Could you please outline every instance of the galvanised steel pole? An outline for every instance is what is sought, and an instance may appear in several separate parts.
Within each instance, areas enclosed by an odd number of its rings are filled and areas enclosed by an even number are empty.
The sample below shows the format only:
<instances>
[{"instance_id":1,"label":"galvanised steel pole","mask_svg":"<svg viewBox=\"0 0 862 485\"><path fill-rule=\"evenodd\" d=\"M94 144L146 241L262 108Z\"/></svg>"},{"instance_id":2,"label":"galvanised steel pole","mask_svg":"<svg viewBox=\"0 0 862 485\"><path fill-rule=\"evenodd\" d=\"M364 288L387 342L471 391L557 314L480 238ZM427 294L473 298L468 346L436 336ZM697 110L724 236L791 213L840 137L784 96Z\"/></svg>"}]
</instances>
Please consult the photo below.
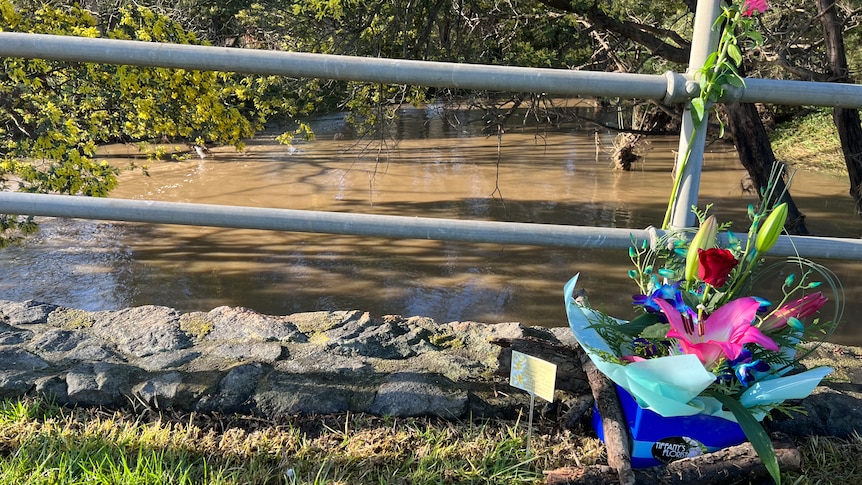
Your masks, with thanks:
<instances>
[{"instance_id":1,"label":"galvanised steel pole","mask_svg":"<svg viewBox=\"0 0 862 485\"><path fill-rule=\"evenodd\" d=\"M620 96L643 99L661 99L665 97L667 81L664 75L655 75L487 65L378 58L176 44L7 32L0 32L0 57L23 57L78 62L88 62L212 71L224 71L306 78L315 78L395 84L404 84L498 91L544 93L556 95L593 97Z\"/></svg>"},{"instance_id":2,"label":"galvanised steel pole","mask_svg":"<svg viewBox=\"0 0 862 485\"><path fill-rule=\"evenodd\" d=\"M706 129L695 132L695 125L690 108L690 104L686 103L686 107L683 114L679 145L675 170L682 170L682 176L670 222L672 228L692 227L696 221L690 207L697 204L706 135ZM689 65L686 74L686 79L693 80L696 73L704 64L709 54L716 49L719 37L712 27L720 12L720 0L699 0L697 4ZM681 166L688 152L688 159L683 169ZM703 121L705 126L708 122L708 114Z\"/></svg>"},{"instance_id":3,"label":"galvanised steel pole","mask_svg":"<svg viewBox=\"0 0 862 485\"><path fill-rule=\"evenodd\" d=\"M347 56L161 43L9 32L0 32L0 57L22 57L67 61L237 72L295 77L303 77L513 92L529 92L568 96L601 97L623 97L631 99L662 99L670 104L683 102L698 94L696 83L687 82L684 76L670 72L660 75L582 71L564 69L532 68ZM838 106L862 109L862 86L850 84L756 79L746 79L746 90L730 90L722 101L758 102L786 105ZM710 20L718 15L712 0L700 0L698 7L690 66L701 67L710 42L700 38L711 34ZM701 14L708 4L710 12Z\"/></svg>"},{"instance_id":4,"label":"galvanised steel pole","mask_svg":"<svg viewBox=\"0 0 862 485\"><path fill-rule=\"evenodd\" d=\"M0 192L0 213L121 221L335 234L414 239L464 241L477 243L510 244L591 249L626 249L632 240L657 244L665 232L653 229L637 229L446 219L266 208L185 203L10 192ZM795 237L781 236L769 254L776 256L793 256L804 253L805 257L862 260L862 240L819 237ZM738 235L743 243L746 236Z\"/></svg>"}]
</instances>

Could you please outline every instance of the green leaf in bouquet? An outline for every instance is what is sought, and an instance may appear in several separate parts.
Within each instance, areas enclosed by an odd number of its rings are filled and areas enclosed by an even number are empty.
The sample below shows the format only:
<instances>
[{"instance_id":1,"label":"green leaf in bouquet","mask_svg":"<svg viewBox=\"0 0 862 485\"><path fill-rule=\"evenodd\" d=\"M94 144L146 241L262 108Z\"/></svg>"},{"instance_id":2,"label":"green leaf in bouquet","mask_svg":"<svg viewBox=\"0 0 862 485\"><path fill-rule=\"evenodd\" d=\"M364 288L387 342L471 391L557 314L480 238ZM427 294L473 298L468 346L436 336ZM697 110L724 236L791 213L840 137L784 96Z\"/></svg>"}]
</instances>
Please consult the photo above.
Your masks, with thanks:
<instances>
[{"instance_id":1,"label":"green leaf in bouquet","mask_svg":"<svg viewBox=\"0 0 862 485\"><path fill-rule=\"evenodd\" d=\"M682 292L682 298L685 304L690 308L697 308L699 304L701 304L699 297L694 294L690 292L686 291L687 292Z\"/></svg>"},{"instance_id":2,"label":"green leaf in bouquet","mask_svg":"<svg viewBox=\"0 0 862 485\"><path fill-rule=\"evenodd\" d=\"M621 325L621 331L633 337L640 336L645 329L655 324L659 321L659 317L657 314L649 313L644 313L639 315L627 323L628 324Z\"/></svg>"},{"instance_id":3,"label":"green leaf in bouquet","mask_svg":"<svg viewBox=\"0 0 862 485\"><path fill-rule=\"evenodd\" d=\"M710 395L720 401L727 409L731 411L739 424L742 430L752 445L756 453L763 463L776 485L780 485L781 481L780 471L776 455L771 440L761 424L754 417L748 409L744 407L741 403L732 397L718 392L709 392Z\"/></svg>"},{"instance_id":4,"label":"green leaf in bouquet","mask_svg":"<svg viewBox=\"0 0 862 485\"><path fill-rule=\"evenodd\" d=\"M726 303L726 292L716 291L711 293L710 294L708 300L704 302L704 306L709 310L712 311L720 306L724 303Z\"/></svg>"},{"instance_id":5,"label":"green leaf in bouquet","mask_svg":"<svg viewBox=\"0 0 862 485\"><path fill-rule=\"evenodd\" d=\"M656 339L658 340L667 338L667 334L670 328L670 323L656 323L645 328L640 334L641 337L647 339Z\"/></svg>"},{"instance_id":6,"label":"green leaf in bouquet","mask_svg":"<svg viewBox=\"0 0 862 485\"><path fill-rule=\"evenodd\" d=\"M588 328L594 329L611 348L616 349L620 349L628 346L633 339L638 337L644 329L658 322L659 315L644 313L627 323L619 323L615 320L611 318L603 318L591 323Z\"/></svg>"}]
</instances>

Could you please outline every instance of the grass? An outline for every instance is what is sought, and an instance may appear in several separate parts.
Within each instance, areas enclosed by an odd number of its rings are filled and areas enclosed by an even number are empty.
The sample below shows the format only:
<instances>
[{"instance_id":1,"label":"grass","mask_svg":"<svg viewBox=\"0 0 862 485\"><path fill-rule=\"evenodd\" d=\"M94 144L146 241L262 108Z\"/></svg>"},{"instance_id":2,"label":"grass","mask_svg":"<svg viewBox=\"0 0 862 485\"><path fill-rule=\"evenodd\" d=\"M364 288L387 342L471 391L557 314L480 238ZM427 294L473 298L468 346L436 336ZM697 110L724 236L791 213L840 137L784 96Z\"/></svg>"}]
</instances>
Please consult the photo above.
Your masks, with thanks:
<instances>
[{"instance_id":1,"label":"grass","mask_svg":"<svg viewBox=\"0 0 862 485\"><path fill-rule=\"evenodd\" d=\"M544 470L577 463L590 464L602 461L603 448L597 439L557 429L549 422L535 431L529 458L525 452L525 424L518 422L487 421L455 423L431 418L398 419L353 415L285 419L282 423L248 417L189 414L173 415L62 408L33 398L4 401L0 410L0 483L45 484L388 484L472 483L493 484L542 483Z\"/></svg>"},{"instance_id":2,"label":"grass","mask_svg":"<svg viewBox=\"0 0 862 485\"><path fill-rule=\"evenodd\" d=\"M796 117L792 120L781 124L770 137L773 150L777 159L785 161L795 168L816 172L822 172L835 175L846 175L847 171L838 135L832 119L832 108L820 108L805 116Z\"/></svg>"},{"instance_id":3,"label":"grass","mask_svg":"<svg viewBox=\"0 0 862 485\"><path fill-rule=\"evenodd\" d=\"M536 424L529 457L525 452L526 427L523 422L485 421L459 423L429 418L394 419L350 414L336 416L297 418L273 421L240 416L203 415L60 408L38 398L5 400L0 405L0 483L43 484L311 484L542 484L544 471L564 466L595 464L604 461L603 445L586 430L579 433L560 429L551 421ZM858 458L862 452L862 436L844 440L811 436L799 444L804 457L804 473L784 472L785 483L801 484L832 483L860 483L862 471Z\"/></svg>"},{"instance_id":4,"label":"grass","mask_svg":"<svg viewBox=\"0 0 862 485\"><path fill-rule=\"evenodd\" d=\"M785 473L786 483L801 484L859 483L862 478L862 462L858 459L862 452L862 436L857 434L846 440L833 439L813 436L806 439L799 447L804 457L803 468L803 474L793 473Z\"/></svg>"}]
</instances>

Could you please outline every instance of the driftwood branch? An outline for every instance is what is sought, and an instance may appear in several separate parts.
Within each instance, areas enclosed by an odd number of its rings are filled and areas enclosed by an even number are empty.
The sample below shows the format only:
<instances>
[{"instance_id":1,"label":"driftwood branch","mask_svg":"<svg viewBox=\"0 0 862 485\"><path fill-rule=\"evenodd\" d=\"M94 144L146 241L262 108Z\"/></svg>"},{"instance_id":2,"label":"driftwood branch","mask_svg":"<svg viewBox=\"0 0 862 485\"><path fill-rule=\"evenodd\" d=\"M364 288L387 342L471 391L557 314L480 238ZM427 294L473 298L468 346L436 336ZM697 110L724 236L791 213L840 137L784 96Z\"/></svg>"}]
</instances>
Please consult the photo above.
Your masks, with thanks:
<instances>
[{"instance_id":1,"label":"driftwood branch","mask_svg":"<svg viewBox=\"0 0 862 485\"><path fill-rule=\"evenodd\" d=\"M581 364L585 372L599 412L602 417L604 440L610 467L616 471L616 480L622 485L634 485L636 481L631 465L631 443L628 426L624 416L616 389L612 381L599 371L586 353L581 350L580 355Z\"/></svg>"},{"instance_id":2,"label":"driftwood branch","mask_svg":"<svg viewBox=\"0 0 862 485\"><path fill-rule=\"evenodd\" d=\"M768 473L749 442L699 456L675 461L667 465L633 470L637 483L668 484L698 483L703 484L733 484L743 482L755 482L768 477ZM584 485L601 485L618 483L619 478L617 472L609 466L599 465L584 467L568 467L546 472L546 484L551 485L575 484ZM780 469L800 471L801 467L801 455L786 435L772 439Z\"/></svg>"}]
</instances>

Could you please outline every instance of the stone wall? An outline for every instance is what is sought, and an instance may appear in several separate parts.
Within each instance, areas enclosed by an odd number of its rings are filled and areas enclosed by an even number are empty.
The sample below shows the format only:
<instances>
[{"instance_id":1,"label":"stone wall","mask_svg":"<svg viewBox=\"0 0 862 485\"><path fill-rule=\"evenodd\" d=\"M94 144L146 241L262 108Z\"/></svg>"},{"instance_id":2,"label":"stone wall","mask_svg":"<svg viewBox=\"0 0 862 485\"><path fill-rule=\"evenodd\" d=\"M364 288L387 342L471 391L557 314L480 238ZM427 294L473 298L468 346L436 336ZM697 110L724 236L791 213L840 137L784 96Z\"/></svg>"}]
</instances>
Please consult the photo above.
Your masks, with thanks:
<instances>
[{"instance_id":1,"label":"stone wall","mask_svg":"<svg viewBox=\"0 0 862 485\"><path fill-rule=\"evenodd\" d=\"M472 412L476 417L516 412L527 400L522 392L508 387L499 363L506 350L489 342L494 339L532 336L552 342L572 341L568 329L526 328L517 323L486 324L470 322L437 323L428 318L391 316L377 317L361 311L312 312L281 316L263 315L244 308L219 307L209 312L182 313L167 307L146 306L113 311L87 312L34 301L20 302L0 301L0 398L32 393L47 394L61 404L117 406L142 403L157 408L245 413L267 416L290 414L321 414L351 411L397 416L430 415L458 418Z\"/></svg>"},{"instance_id":2,"label":"stone wall","mask_svg":"<svg viewBox=\"0 0 862 485\"><path fill-rule=\"evenodd\" d=\"M527 394L507 384L512 342L526 347L517 349L558 363L556 410L561 414L573 407L584 407L584 396L590 398L579 367L567 350L576 345L568 328L549 329L524 326L518 323L437 322L425 317L375 316L359 311L313 312L279 316L262 315L246 308L219 307L207 312L182 313L167 307L146 306L113 311L90 312L33 301L20 302L0 301L0 399L32 393L46 394L61 404L118 407L141 404L154 408L253 414L268 417L284 415L359 412L393 416L436 415L449 418L478 417L512 417L529 406ZM852 431L862 432L862 349L824 344L805 362L836 367L835 377L801 403L809 414L792 420L777 419L769 426L793 434L849 435Z\"/></svg>"}]
</instances>

